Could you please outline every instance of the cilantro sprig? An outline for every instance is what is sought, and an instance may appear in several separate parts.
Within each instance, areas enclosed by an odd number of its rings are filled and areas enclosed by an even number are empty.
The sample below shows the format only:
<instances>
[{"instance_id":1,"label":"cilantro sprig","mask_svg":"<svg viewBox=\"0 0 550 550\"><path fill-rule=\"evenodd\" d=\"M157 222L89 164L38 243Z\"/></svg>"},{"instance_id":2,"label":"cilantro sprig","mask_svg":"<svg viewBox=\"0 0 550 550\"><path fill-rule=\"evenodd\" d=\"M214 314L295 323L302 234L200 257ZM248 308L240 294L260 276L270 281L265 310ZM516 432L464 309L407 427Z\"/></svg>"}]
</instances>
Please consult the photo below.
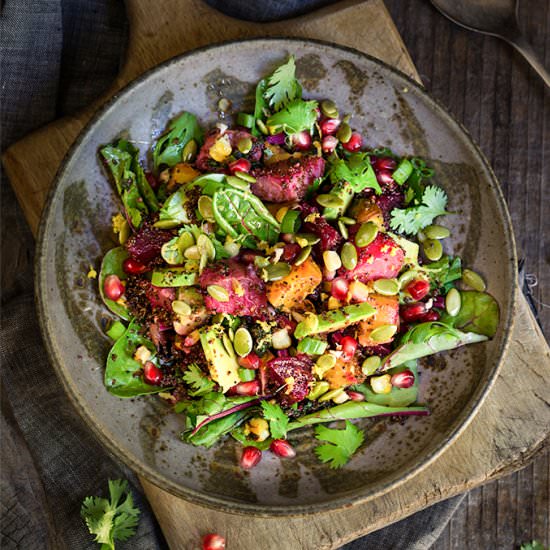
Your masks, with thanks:
<instances>
[{"instance_id":1,"label":"cilantro sprig","mask_svg":"<svg viewBox=\"0 0 550 550\"><path fill-rule=\"evenodd\" d=\"M282 439L286 438L289 422L289 418L282 409L281 406L276 403L271 403L267 401L263 401L261 404L263 411L264 418L268 421L271 434L274 439Z\"/></svg>"},{"instance_id":2,"label":"cilantro sprig","mask_svg":"<svg viewBox=\"0 0 550 550\"><path fill-rule=\"evenodd\" d=\"M291 102L296 99L300 99L302 94L302 88L295 76L296 67L294 57L290 56L287 62L277 68L267 80L266 86L263 95L273 109L277 111Z\"/></svg>"},{"instance_id":3,"label":"cilantro sprig","mask_svg":"<svg viewBox=\"0 0 550 550\"><path fill-rule=\"evenodd\" d=\"M108 480L110 497L109 499L97 497L86 497L81 508L81 514L91 534L95 535L95 540L98 544L102 544L102 550L115 550L115 541L126 541L135 533L139 520L140 510L134 506L132 494L128 490L128 482L124 480ZM122 502L121 500L126 492L126 497Z\"/></svg>"},{"instance_id":4,"label":"cilantro sprig","mask_svg":"<svg viewBox=\"0 0 550 550\"><path fill-rule=\"evenodd\" d=\"M300 99L296 99L289 103L279 111L267 119L267 126L274 129L275 132L282 131L290 135L306 130L310 132L317 118L317 113L316 109L318 104L316 101L307 101Z\"/></svg>"},{"instance_id":5,"label":"cilantro sprig","mask_svg":"<svg viewBox=\"0 0 550 550\"><path fill-rule=\"evenodd\" d=\"M191 391L189 391L189 395L194 396L202 396L213 390L215 383L195 364L190 364L187 371L183 375L183 380L191 387Z\"/></svg>"},{"instance_id":6,"label":"cilantro sprig","mask_svg":"<svg viewBox=\"0 0 550 550\"><path fill-rule=\"evenodd\" d=\"M349 421L346 421L344 430L333 429L320 425L315 428L315 436L318 440L328 442L315 448L315 453L322 462L328 463L329 467L335 469L344 466L350 459L364 441L364 432Z\"/></svg>"},{"instance_id":7,"label":"cilantro sprig","mask_svg":"<svg viewBox=\"0 0 550 550\"><path fill-rule=\"evenodd\" d=\"M394 230L403 233L414 235L432 223L435 218L449 213L445 209L448 201L446 193L440 188L432 185L425 188L422 195L421 204L404 209L393 209L391 213L390 227Z\"/></svg>"},{"instance_id":8,"label":"cilantro sprig","mask_svg":"<svg viewBox=\"0 0 550 550\"><path fill-rule=\"evenodd\" d=\"M371 164L369 154L367 153L352 153L345 159L336 159L331 165L329 173L330 180L334 184L344 181L350 184L354 192L359 192L367 188L373 188L379 194L382 192Z\"/></svg>"}]
</instances>

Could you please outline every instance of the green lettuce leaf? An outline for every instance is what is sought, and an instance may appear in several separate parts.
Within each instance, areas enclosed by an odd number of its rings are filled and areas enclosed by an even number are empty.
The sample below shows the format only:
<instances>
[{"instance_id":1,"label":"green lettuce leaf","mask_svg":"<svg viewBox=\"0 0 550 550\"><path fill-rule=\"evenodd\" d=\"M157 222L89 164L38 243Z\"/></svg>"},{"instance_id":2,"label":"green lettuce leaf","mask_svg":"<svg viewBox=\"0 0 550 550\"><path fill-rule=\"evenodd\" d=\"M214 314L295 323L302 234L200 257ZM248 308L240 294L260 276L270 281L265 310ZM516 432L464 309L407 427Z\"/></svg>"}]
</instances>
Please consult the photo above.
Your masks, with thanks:
<instances>
[{"instance_id":1,"label":"green lettuce leaf","mask_svg":"<svg viewBox=\"0 0 550 550\"><path fill-rule=\"evenodd\" d=\"M472 291L460 291L461 301L461 307L459 312L455 317L451 317L447 312L443 314L441 321L460 330L490 337L494 336L498 327L500 314L498 304L492 296L484 292Z\"/></svg>"},{"instance_id":2,"label":"green lettuce leaf","mask_svg":"<svg viewBox=\"0 0 550 550\"><path fill-rule=\"evenodd\" d=\"M123 262L128 258L128 251L123 247L117 247L107 252L103 258L101 266L98 280L100 296L109 310L125 320L129 320L131 316L126 306L122 304L109 299L105 296L104 289L104 284L106 277L113 274L118 276L121 281L126 280L127 276L122 267Z\"/></svg>"}]
</instances>

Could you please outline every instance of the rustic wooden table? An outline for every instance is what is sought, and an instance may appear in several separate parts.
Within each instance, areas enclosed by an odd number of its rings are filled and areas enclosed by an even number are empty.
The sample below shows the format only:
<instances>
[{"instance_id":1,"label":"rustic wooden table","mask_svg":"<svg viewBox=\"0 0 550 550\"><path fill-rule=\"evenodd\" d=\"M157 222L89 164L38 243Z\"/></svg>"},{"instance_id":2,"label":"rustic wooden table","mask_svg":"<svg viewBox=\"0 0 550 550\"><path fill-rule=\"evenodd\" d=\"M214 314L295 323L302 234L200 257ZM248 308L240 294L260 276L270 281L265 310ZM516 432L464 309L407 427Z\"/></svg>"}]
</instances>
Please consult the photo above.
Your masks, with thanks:
<instances>
[{"instance_id":1,"label":"rustic wooden table","mask_svg":"<svg viewBox=\"0 0 550 550\"><path fill-rule=\"evenodd\" d=\"M424 0L386 0L387 5L417 67L426 88L461 120L488 157L501 183L511 211L520 256L526 259L526 272L535 275L539 283L532 290L538 303L545 335L550 335L550 310L544 303L550 303L550 275L548 250L544 248L544 236L549 234L550 203L543 192L550 170L550 109L549 92L513 51L504 43L459 29L443 18ZM536 538L546 545L550 545L550 484L549 480L550 452L544 449L523 470L470 492L435 548L516 549L523 542ZM3 256L13 261L2 263L3 302L29 285L33 242L11 190L3 188L2 193L2 234L9 228L10 239L3 243ZM523 0L520 12L521 25L538 54L550 65L550 3L546 0ZM4 459L3 474L26 457L23 443L19 440L9 412L3 414ZM40 515L40 503L34 503L33 514Z\"/></svg>"}]
</instances>

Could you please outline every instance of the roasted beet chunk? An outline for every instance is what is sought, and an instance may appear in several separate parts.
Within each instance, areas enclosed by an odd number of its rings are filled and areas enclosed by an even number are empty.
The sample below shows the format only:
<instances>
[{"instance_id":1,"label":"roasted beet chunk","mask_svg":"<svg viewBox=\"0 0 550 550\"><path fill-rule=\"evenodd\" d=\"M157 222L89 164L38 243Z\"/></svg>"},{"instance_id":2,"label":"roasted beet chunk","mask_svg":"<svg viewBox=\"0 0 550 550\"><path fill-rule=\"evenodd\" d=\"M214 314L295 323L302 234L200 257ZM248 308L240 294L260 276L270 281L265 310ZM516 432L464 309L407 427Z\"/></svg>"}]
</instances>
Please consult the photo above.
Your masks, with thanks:
<instances>
[{"instance_id":1,"label":"roasted beet chunk","mask_svg":"<svg viewBox=\"0 0 550 550\"><path fill-rule=\"evenodd\" d=\"M264 313L267 306L264 282L259 278L253 265L244 265L234 260L223 260L209 266L200 274L199 285L205 290L211 285L216 285L226 290L228 294L228 301L219 301L206 292L205 297L205 304L208 310L235 315L258 317Z\"/></svg>"},{"instance_id":2,"label":"roasted beet chunk","mask_svg":"<svg viewBox=\"0 0 550 550\"><path fill-rule=\"evenodd\" d=\"M314 156L305 156L300 158L293 158L280 161L265 167L259 168L252 172L257 181L252 185L252 192L263 200L274 202L282 202L300 199L304 197L307 189L315 180L324 174L325 162L323 158Z\"/></svg>"},{"instance_id":3,"label":"roasted beet chunk","mask_svg":"<svg viewBox=\"0 0 550 550\"><path fill-rule=\"evenodd\" d=\"M358 280L362 282L366 282L384 278L393 278L398 275L403 265L404 256L404 252L391 237L383 233L379 233L373 242L364 248L357 248L358 258L357 266L352 270L348 270L342 267L339 271L339 275L345 277L349 280Z\"/></svg>"},{"instance_id":4,"label":"roasted beet chunk","mask_svg":"<svg viewBox=\"0 0 550 550\"><path fill-rule=\"evenodd\" d=\"M342 238L339 232L329 224L325 218L320 215L310 222L306 222L303 226L304 232L312 233L320 238L320 244L322 251L337 249L341 242Z\"/></svg>"},{"instance_id":5,"label":"roasted beet chunk","mask_svg":"<svg viewBox=\"0 0 550 550\"><path fill-rule=\"evenodd\" d=\"M144 223L136 234L129 238L125 245L131 258L145 265L149 264L159 256L161 251L162 245L174 236L169 231L161 230L154 227L149 223Z\"/></svg>"},{"instance_id":6,"label":"roasted beet chunk","mask_svg":"<svg viewBox=\"0 0 550 550\"><path fill-rule=\"evenodd\" d=\"M311 371L313 363L307 355L300 354L294 357L278 357L271 360L267 364L270 379L277 388L285 386L278 394L284 403L289 404L303 400L309 392L309 386L313 378Z\"/></svg>"},{"instance_id":7,"label":"roasted beet chunk","mask_svg":"<svg viewBox=\"0 0 550 550\"><path fill-rule=\"evenodd\" d=\"M219 129L215 129L206 136L205 141L198 154L195 165L200 171L225 171L224 167L219 165L210 155L210 149L222 135ZM260 142L248 132L244 130L226 130L224 134L228 136L231 147L235 150L239 141L249 137L252 141L252 147L248 153L243 156L251 162L259 162L263 151L263 144Z\"/></svg>"}]
</instances>

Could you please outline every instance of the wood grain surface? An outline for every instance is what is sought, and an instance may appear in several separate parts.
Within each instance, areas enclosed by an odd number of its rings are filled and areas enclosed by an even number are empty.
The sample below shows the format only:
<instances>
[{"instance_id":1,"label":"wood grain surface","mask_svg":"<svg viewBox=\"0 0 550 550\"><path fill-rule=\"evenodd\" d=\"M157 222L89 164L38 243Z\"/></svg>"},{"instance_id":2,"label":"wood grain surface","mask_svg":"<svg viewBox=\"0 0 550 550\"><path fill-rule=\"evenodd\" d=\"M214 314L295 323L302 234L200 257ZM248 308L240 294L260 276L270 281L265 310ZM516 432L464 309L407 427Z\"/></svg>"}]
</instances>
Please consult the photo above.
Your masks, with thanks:
<instances>
[{"instance_id":1,"label":"wood grain surface","mask_svg":"<svg viewBox=\"0 0 550 550\"><path fill-rule=\"evenodd\" d=\"M548 97L536 79L506 47L489 38L479 37L453 28L424 2L416 1L405 4L396 0L387 3L418 65L420 75L431 92L449 106L466 125L488 155L504 187L511 209L520 250L527 259L527 269L537 275L542 284L535 288L537 301L548 301L548 257L541 237L548 229L548 201L544 201L543 184L548 173ZM473 492L441 540L441 548L463 548L466 540L468 548L512 548L522 541L537 537L548 545L548 453L544 451L526 471ZM548 429L548 404L540 404L540 414L528 415L534 412L525 396L517 395L520 381L516 372L511 372L499 395L506 407L500 406L499 413L505 417L516 404L522 409L508 426L512 435L525 435L528 425L537 424ZM468 440L468 446L477 445L485 450L484 460L496 460L512 469L524 464L536 446L510 440L508 448L498 449L497 456L487 442L495 423L503 421L488 411L488 423ZM530 37L538 49L549 51L548 36L543 30L550 14L548 7L529 2L527 18ZM506 469L497 467L477 478L469 476L470 457L466 448L456 457L460 466L451 494L505 473ZM342 531L323 538L318 547L331 547L358 534L350 526L352 518L342 518ZM431 490L424 493L426 500L414 503L421 506L445 496L438 492L438 475L429 479ZM80 122L74 119L57 143L67 146ZM47 180L51 156L34 159L40 163L42 183ZM396 495L393 508L401 506L405 513L412 513L416 508L403 505L401 495ZM525 346L529 337L542 338L529 329L530 323L525 316L526 334L521 337ZM449 473L457 469L454 460L442 472L440 481L448 482ZM401 47L396 60L406 64L407 57ZM543 309L542 321L545 327L550 327L548 313ZM548 356L543 356L537 361L542 370L548 363ZM378 25L378 40L388 34ZM20 267L26 263L25 254L19 253ZM536 384L532 383L529 397L533 400ZM326 28L320 27L324 38L328 38ZM22 225L14 212L11 219ZM498 383L490 397L497 396ZM326 526L319 525L321 533L326 533ZM520 512L516 507L528 503ZM480 415L474 422L484 418Z\"/></svg>"}]
</instances>

